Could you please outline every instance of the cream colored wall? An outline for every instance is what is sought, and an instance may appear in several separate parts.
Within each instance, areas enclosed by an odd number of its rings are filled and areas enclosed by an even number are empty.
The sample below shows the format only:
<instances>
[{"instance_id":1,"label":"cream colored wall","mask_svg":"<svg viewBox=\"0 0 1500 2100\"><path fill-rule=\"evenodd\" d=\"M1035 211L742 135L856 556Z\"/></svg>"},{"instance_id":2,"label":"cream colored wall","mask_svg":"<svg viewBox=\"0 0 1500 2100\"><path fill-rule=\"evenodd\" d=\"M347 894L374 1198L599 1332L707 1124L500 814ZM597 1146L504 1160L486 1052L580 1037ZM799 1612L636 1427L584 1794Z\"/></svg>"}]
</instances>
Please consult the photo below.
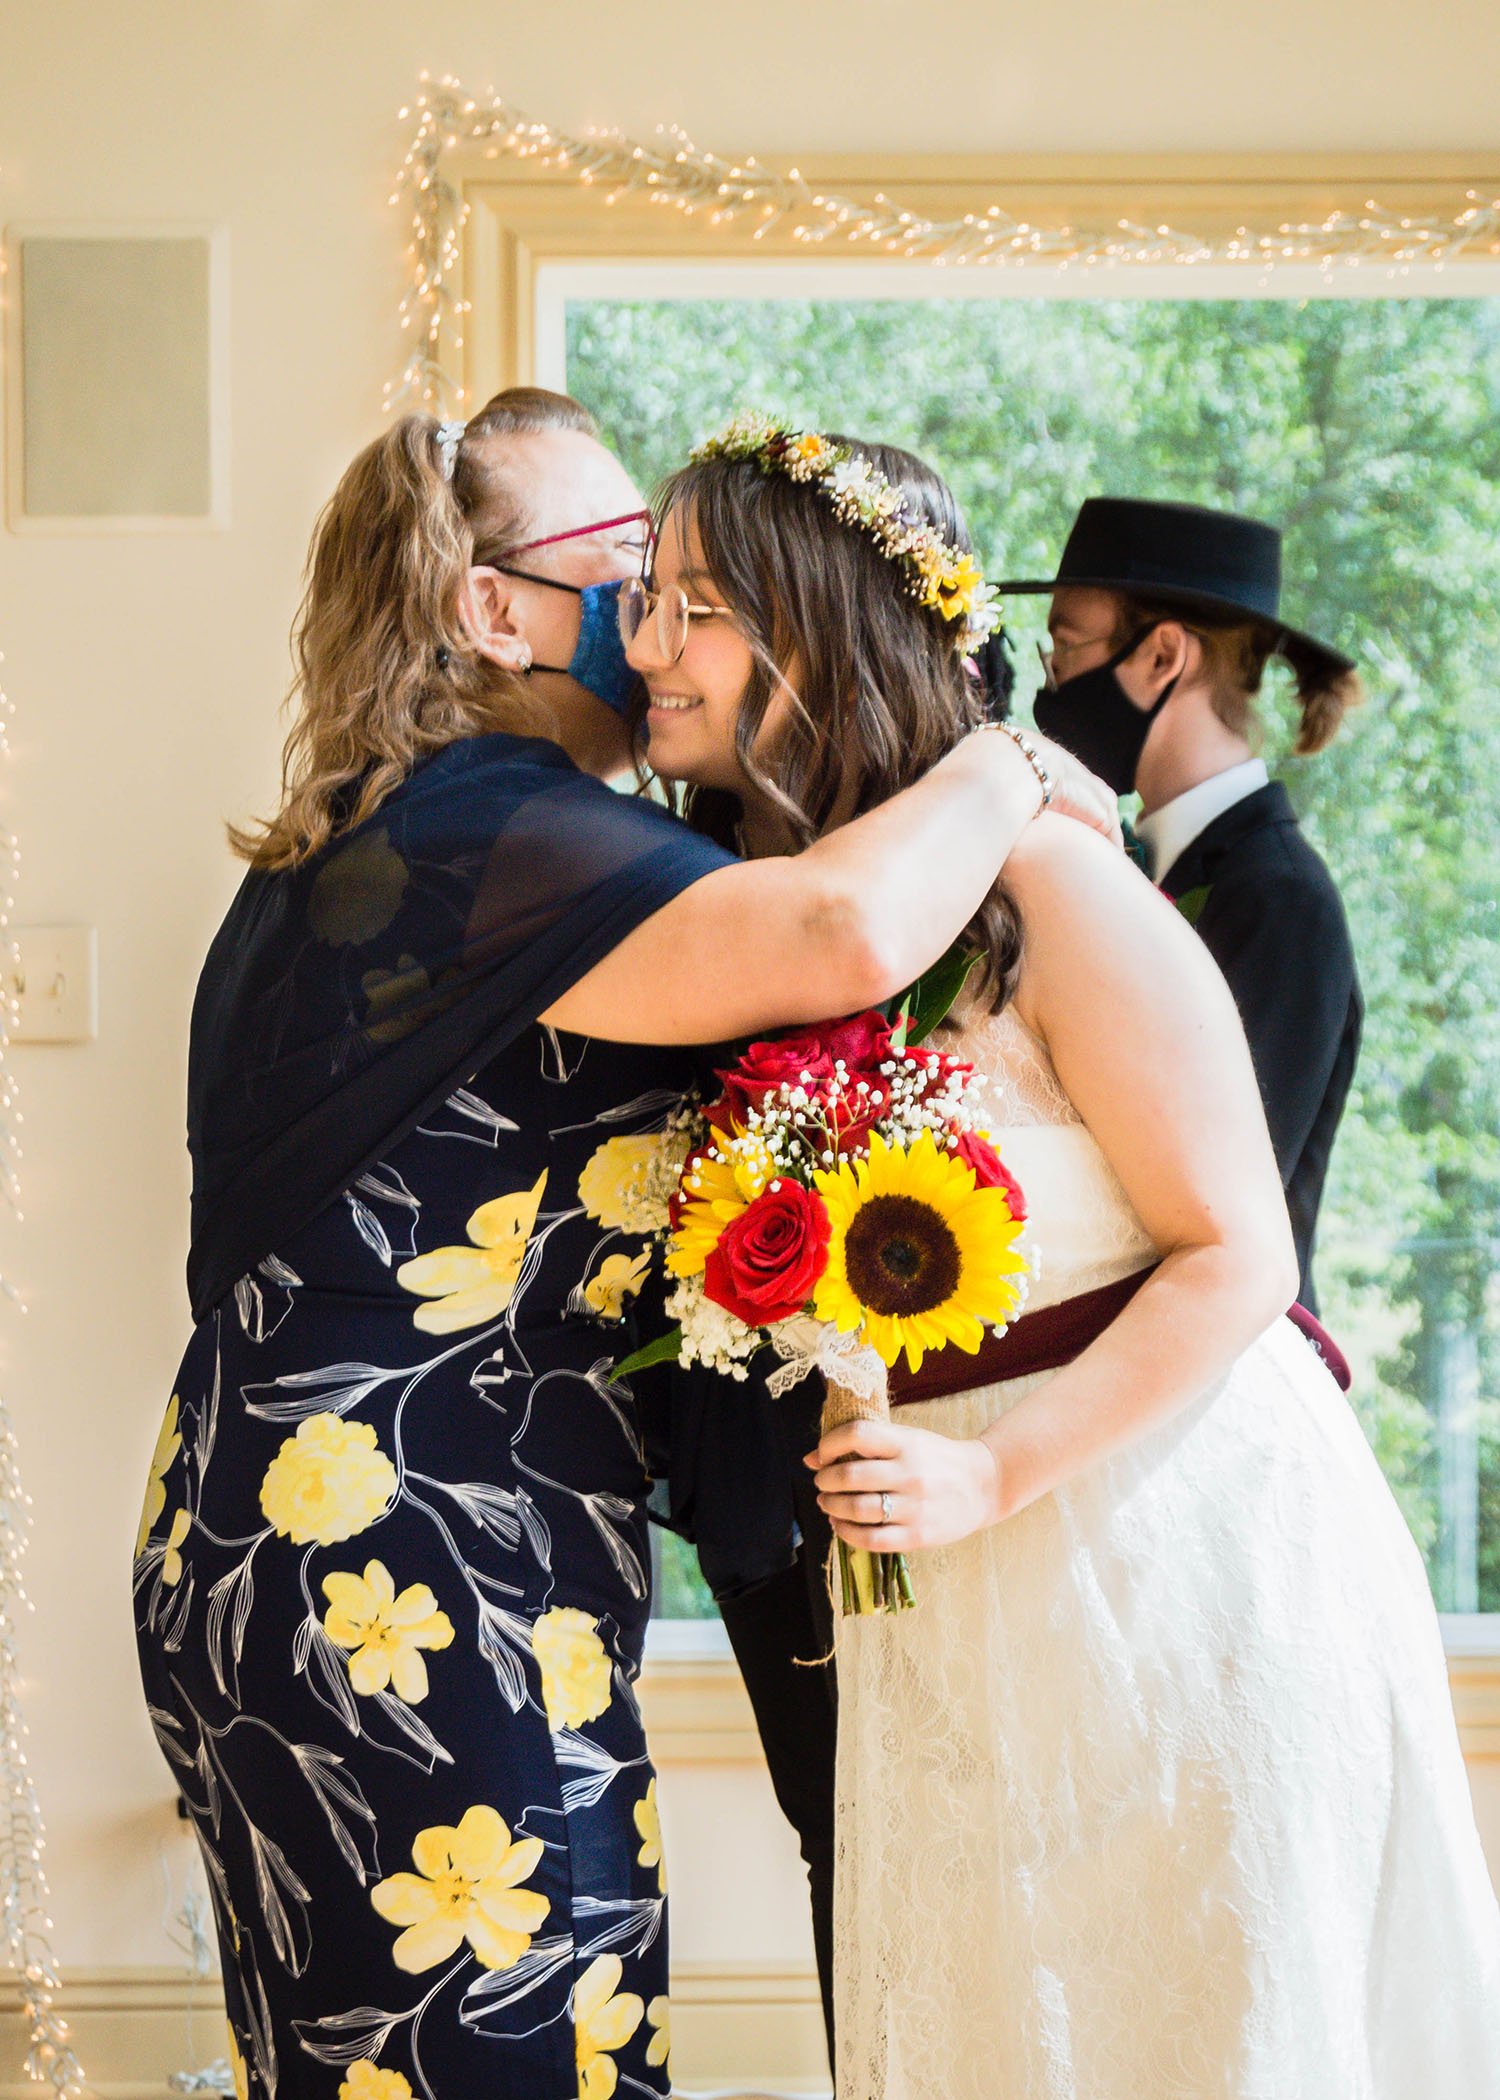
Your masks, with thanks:
<instances>
[{"instance_id":1,"label":"cream colored wall","mask_svg":"<svg viewBox=\"0 0 1500 2100\"><path fill-rule=\"evenodd\" d=\"M90 1046L17 1050L29 1134L25 1228L0 1227L0 1262L28 1284L30 1317L0 1316L0 1379L16 1417L37 1514L30 1575L38 1613L23 1633L35 1762L50 1818L58 1949L74 1966L167 1961L156 1850L179 1847L166 1778L139 1711L127 1600L127 1564L143 1469L186 1327L182 1282L187 1179L182 1137L185 1027L194 971L234 883L220 820L268 801L274 777L287 628L309 523L342 464L377 426L381 384L395 364L401 233L385 198L404 135L394 116L423 66L498 85L554 120L645 128L671 119L732 150L1214 151L1451 149L1492 147L1500 19L1489 0L1415 8L1406 0L1270 0L1232 14L1179 0L1079 0L1065 13L956 0L937 15L890 0L647 7L279 0L233 10L180 0L124 7L6 0L0 25L0 206L7 221L215 220L229 227L232 279L232 529L198 538L1 538L0 645L19 714L16 763L5 790L26 851L21 923L88 922L100 928L101 1034ZM796 1864L761 1775L733 1767L667 1775L680 1955L764 1962L806 1957ZM1500 1858L1500 1765L1483 1772L1486 1818Z\"/></svg>"}]
</instances>

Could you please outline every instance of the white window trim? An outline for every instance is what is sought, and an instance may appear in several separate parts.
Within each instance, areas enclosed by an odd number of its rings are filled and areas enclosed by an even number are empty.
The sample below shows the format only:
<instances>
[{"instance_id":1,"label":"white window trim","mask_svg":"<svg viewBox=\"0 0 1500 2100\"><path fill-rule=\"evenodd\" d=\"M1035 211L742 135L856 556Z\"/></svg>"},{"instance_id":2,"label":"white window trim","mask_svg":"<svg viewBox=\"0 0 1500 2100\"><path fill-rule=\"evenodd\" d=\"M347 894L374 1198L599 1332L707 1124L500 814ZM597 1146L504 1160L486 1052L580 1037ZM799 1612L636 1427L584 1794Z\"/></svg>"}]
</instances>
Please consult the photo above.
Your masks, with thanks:
<instances>
[{"instance_id":1,"label":"white window trim","mask_svg":"<svg viewBox=\"0 0 1500 2100\"><path fill-rule=\"evenodd\" d=\"M531 289L534 325L534 367L537 384L566 391L566 310L569 300L623 298L659 300L816 298L856 300L975 299L1018 300L1149 300L1375 298L1392 296L1394 274L1371 266L1330 275L1314 265L1284 266L1258 280L1236 266L1137 267L1084 277L1077 269L1029 267L1024 271L935 276L930 265L897 263L716 261L680 262L641 259L603 262L542 262L537 267ZM1398 281L1402 297L1497 297L1500 274L1492 263L1410 266Z\"/></svg>"}]
</instances>

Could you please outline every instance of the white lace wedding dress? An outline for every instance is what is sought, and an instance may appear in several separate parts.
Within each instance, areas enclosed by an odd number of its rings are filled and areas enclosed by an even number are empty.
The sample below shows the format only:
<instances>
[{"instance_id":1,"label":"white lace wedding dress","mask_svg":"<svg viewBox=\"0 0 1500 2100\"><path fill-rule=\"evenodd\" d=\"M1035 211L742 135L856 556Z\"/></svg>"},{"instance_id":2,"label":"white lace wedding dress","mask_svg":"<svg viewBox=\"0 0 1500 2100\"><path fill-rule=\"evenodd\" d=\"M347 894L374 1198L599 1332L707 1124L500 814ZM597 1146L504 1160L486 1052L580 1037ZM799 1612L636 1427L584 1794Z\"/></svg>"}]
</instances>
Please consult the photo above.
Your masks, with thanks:
<instances>
[{"instance_id":1,"label":"white lace wedding dress","mask_svg":"<svg viewBox=\"0 0 1500 2100\"><path fill-rule=\"evenodd\" d=\"M1421 1560L1349 1406L1300 1335L1281 1320L1213 1388L1169 1422L1002 1525L913 1559L918 1609L896 1617L845 1619L839 1632L839 1828L836 1971L840 2100L1495 2100L1500 2094L1500 1917L1478 1841L1434 1613ZM990 1076L993 1129L1031 1204L1036 1308L1139 1270L1155 1252L1102 1153L1063 1094L1042 1047L1012 1013L969 1025L959 1049ZM900 1421L971 1436L1053 1373L903 1408Z\"/></svg>"}]
</instances>

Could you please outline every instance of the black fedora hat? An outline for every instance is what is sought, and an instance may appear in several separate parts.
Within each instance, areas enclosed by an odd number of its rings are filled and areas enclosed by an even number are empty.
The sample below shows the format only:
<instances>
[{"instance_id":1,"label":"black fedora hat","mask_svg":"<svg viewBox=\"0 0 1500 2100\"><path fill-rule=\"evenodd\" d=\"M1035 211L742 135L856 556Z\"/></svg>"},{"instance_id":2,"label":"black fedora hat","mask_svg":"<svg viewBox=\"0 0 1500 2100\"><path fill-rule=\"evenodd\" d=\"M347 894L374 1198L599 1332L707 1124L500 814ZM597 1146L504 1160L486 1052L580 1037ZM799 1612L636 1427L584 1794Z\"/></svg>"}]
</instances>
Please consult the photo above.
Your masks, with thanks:
<instances>
[{"instance_id":1,"label":"black fedora hat","mask_svg":"<svg viewBox=\"0 0 1500 2100\"><path fill-rule=\"evenodd\" d=\"M1096 496L1084 501L1068 538L1056 575L1048 579L1008 580L995 586L1002 593L1048 593L1070 585L1109 589L1196 611L1251 619L1273 629L1281 653L1345 672L1354 670L1353 660L1316 638L1287 624L1280 615L1281 535L1276 527L1240 514L1191 504Z\"/></svg>"}]
</instances>

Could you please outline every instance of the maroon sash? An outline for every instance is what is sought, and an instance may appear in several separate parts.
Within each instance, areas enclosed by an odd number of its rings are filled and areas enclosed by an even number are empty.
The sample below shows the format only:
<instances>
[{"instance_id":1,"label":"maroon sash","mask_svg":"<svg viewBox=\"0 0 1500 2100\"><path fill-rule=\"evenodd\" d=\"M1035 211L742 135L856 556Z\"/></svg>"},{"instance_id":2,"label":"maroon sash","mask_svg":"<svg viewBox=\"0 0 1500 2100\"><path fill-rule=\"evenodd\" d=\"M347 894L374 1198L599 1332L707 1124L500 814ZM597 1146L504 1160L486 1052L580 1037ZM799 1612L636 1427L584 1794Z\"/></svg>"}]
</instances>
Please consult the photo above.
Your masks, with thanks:
<instances>
[{"instance_id":1,"label":"maroon sash","mask_svg":"<svg viewBox=\"0 0 1500 2100\"><path fill-rule=\"evenodd\" d=\"M1112 1323L1156 1269L1154 1264L1123 1279L1022 1316L1003 1331L988 1330L978 1351L971 1355L953 1348L927 1353L919 1371L913 1372L900 1360L887 1377L892 1407L922 1401L1059 1368L1073 1360Z\"/></svg>"},{"instance_id":2,"label":"maroon sash","mask_svg":"<svg viewBox=\"0 0 1500 2100\"><path fill-rule=\"evenodd\" d=\"M915 1374L901 1360L889 1372L889 1397L893 1408L1057 1369L1076 1359L1114 1320L1155 1271L1155 1263L1116 1282L1024 1315L1002 1332L988 1331L975 1355L949 1348L927 1354ZM1349 1366L1340 1349L1312 1314L1298 1304L1287 1314L1346 1393L1352 1382Z\"/></svg>"}]
</instances>

